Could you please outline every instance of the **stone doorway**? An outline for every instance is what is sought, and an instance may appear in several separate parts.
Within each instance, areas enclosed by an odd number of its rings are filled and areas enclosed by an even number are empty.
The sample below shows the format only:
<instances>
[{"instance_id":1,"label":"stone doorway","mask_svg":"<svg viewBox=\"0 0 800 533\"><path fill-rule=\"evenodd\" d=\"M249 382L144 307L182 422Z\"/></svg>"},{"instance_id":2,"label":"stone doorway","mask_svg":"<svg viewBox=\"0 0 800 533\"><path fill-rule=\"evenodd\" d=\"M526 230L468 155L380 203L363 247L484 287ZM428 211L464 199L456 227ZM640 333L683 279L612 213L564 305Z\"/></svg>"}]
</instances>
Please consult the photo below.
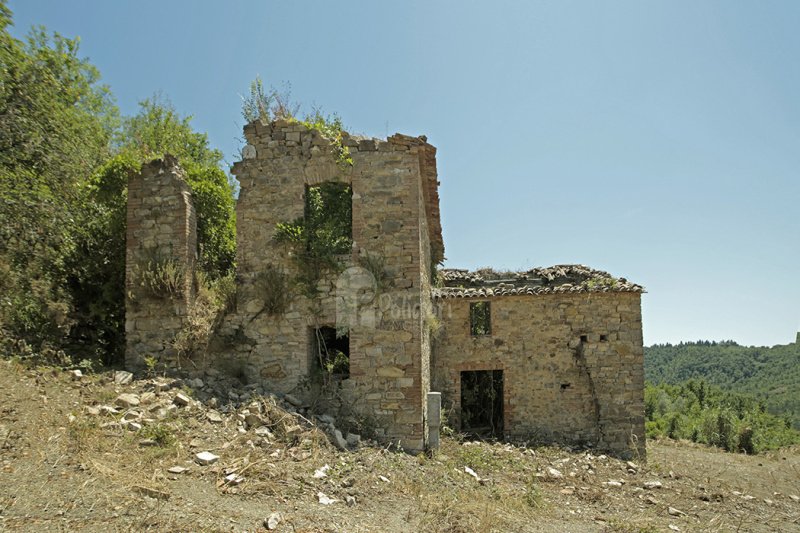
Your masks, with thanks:
<instances>
[{"instance_id":1,"label":"stone doorway","mask_svg":"<svg viewBox=\"0 0 800 533\"><path fill-rule=\"evenodd\" d=\"M503 438L504 423L503 414L503 370L482 370L480 371L464 371L460 372L461 384L461 431L469 435L484 438Z\"/></svg>"}]
</instances>

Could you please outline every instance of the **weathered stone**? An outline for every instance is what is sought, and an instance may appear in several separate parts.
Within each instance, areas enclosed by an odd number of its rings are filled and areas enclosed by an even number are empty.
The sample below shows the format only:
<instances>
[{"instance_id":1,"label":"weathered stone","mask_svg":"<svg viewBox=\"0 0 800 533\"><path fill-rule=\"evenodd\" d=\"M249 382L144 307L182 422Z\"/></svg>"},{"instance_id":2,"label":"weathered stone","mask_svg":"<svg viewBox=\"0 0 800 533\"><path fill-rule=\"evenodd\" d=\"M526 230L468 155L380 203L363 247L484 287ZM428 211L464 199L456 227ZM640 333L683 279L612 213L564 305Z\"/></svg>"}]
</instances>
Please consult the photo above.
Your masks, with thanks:
<instances>
[{"instance_id":1,"label":"weathered stone","mask_svg":"<svg viewBox=\"0 0 800 533\"><path fill-rule=\"evenodd\" d=\"M115 403L118 406L126 408L135 407L139 405L140 401L139 397L135 394L129 393L123 393L116 398Z\"/></svg>"},{"instance_id":2,"label":"weathered stone","mask_svg":"<svg viewBox=\"0 0 800 533\"><path fill-rule=\"evenodd\" d=\"M281 515L277 512L273 512L264 522L264 526L270 531L276 529L280 523L282 519Z\"/></svg>"},{"instance_id":3,"label":"weathered stone","mask_svg":"<svg viewBox=\"0 0 800 533\"><path fill-rule=\"evenodd\" d=\"M133 373L126 371L115 371L114 376L114 382L120 385L125 385L131 383L133 379Z\"/></svg>"},{"instance_id":4,"label":"weathered stone","mask_svg":"<svg viewBox=\"0 0 800 533\"><path fill-rule=\"evenodd\" d=\"M342 450L348 450L348 443L344 438L341 431L339 429L335 429L333 433L333 442L336 447Z\"/></svg>"},{"instance_id":5,"label":"weathered stone","mask_svg":"<svg viewBox=\"0 0 800 533\"><path fill-rule=\"evenodd\" d=\"M347 433L346 438L346 443L348 447L354 448L359 446L361 442L361 436L357 434Z\"/></svg>"},{"instance_id":6,"label":"weathered stone","mask_svg":"<svg viewBox=\"0 0 800 533\"><path fill-rule=\"evenodd\" d=\"M261 427L265 424L264 420L257 414L251 413L246 415L244 421L248 429Z\"/></svg>"},{"instance_id":7,"label":"weathered stone","mask_svg":"<svg viewBox=\"0 0 800 533\"><path fill-rule=\"evenodd\" d=\"M286 394L284 397L285 401L292 405L296 407L299 407L303 405L302 401L296 397L290 394Z\"/></svg>"},{"instance_id":8,"label":"weathered stone","mask_svg":"<svg viewBox=\"0 0 800 533\"><path fill-rule=\"evenodd\" d=\"M377 375L380 377L400 378L405 376L405 371L399 368L391 366L384 366L377 369Z\"/></svg>"},{"instance_id":9,"label":"weathered stone","mask_svg":"<svg viewBox=\"0 0 800 533\"><path fill-rule=\"evenodd\" d=\"M460 430L462 388L479 377L467 373L496 372L503 393L478 399L504 412L504 437L526 439L533 435L548 440L593 444L621 455L645 454L640 286L577 264L493 276L491 272L442 271L446 287L432 288L430 265L443 260L435 149L425 138L395 134L384 141L342 135L342 145L349 147L352 164L337 162L335 148L315 130L297 122L256 122L245 127L247 147L233 169L243 188L237 204L237 308L228 313L197 364L214 364L226 375L283 394L296 392L323 358L319 342L323 328L354 332L345 342L328 337L332 349L349 352L347 369L332 377L342 382L342 398L357 415L375 420L375 435L411 451L422 451L433 427L426 415L427 392L440 391ZM129 183L127 289L131 296L126 312L126 367L140 369L146 356L156 355L160 367L174 368L179 357L171 343L184 325L194 296L192 278L196 257L196 219L190 191L175 159L167 158L146 165ZM303 251L276 238L276 224L302 218L311 189L324 183L336 183L351 195L349 245L340 250L343 272L316 279L314 299L299 294L281 303L282 287L302 274L297 263ZM148 252L165 253L187 272L184 287L168 302L143 294L131 276ZM471 335L471 306L476 301L491 305L489 325L482 334ZM215 381L215 393L234 402L247 402L257 391L253 388L241 393ZM285 402L304 414L302 401L289 394ZM196 378L186 383L196 389L206 385ZM433 350L431 338L445 331ZM639 467L626 465L632 475Z\"/></svg>"},{"instance_id":10,"label":"weathered stone","mask_svg":"<svg viewBox=\"0 0 800 533\"><path fill-rule=\"evenodd\" d=\"M192 403L192 399L184 393L177 393L173 400L173 404L180 406L187 406Z\"/></svg>"},{"instance_id":11,"label":"weathered stone","mask_svg":"<svg viewBox=\"0 0 800 533\"><path fill-rule=\"evenodd\" d=\"M215 463L219 460L219 456L215 455L210 452L205 451L195 454L195 460L198 464L203 465L210 465Z\"/></svg>"}]
</instances>

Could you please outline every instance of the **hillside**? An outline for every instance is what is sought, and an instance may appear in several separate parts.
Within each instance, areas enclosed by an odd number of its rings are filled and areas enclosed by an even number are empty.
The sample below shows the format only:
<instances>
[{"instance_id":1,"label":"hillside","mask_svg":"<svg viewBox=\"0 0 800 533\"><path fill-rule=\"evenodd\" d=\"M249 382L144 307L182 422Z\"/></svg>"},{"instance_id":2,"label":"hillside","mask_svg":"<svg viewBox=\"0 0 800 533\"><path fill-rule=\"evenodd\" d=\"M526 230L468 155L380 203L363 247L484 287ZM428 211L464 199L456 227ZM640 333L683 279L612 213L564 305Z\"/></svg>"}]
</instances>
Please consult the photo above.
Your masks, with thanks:
<instances>
[{"instance_id":1,"label":"hillside","mask_svg":"<svg viewBox=\"0 0 800 533\"><path fill-rule=\"evenodd\" d=\"M621 461L594 451L442 439L442 449L430 456L413 456L366 441L348 451L337 450L328 440L331 421L247 386L219 398L213 377L190 384L161 376L128 382L111 371L81 376L51 367L31 367L14 360L1 360L0 375L0 531L207 531L386 532L429 531L459 533L477 531L605 532L716 531L791 531L800 524L800 500L796 483L800 475L800 455L792 449L755 456L725 453L699 446L665 440L648 442L648 464ZM212 452L218 460L204 466L196 457L201 452Z\"/></svg>"},{"instance_id":2,"label":"hillside","mask_svg":"<svg viewBox=\"0 0 800 533\"><path fill-rule=\"evenodd\" d=\"M796 342L786 345L778 345L771 347L751 347L741 346L732 341L717 342L700 341L691 343L655 345L645 348L645 376L647 381L654 383L680 384L690 379L701 379L730 391L750 394L765 402L768 411L774 414L788 417L794 427L800 430L800 344Z\"/></svg>"}]
</instances>

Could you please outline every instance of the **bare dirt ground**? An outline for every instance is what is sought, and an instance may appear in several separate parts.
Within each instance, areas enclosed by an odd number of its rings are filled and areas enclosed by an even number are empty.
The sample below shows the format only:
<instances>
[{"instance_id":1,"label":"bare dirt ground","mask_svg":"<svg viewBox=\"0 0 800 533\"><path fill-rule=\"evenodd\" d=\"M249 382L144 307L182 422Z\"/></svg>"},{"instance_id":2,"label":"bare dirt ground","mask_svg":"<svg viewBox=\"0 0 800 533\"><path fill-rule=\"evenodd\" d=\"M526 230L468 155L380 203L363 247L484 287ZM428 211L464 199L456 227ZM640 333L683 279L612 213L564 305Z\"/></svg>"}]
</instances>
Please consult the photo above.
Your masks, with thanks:
<instances>
[{"instance_id":1,"label":"bare dirt ground","mask_svg":"<svg viewBox=\"0 0 800 533\"><path fill-rule=\"evenodd\" d=\"M349 452L337 451L306 417L285 411L267 398L250 399L249 411L257 410L269 431L249 429L241 406L211 410L194 399L185 406L175 399L177 393L191 394L191 390L160 389L152 379L117 385L109 372L73 379L68 372L47 368L32 369L12 361L0 361L0 531L266 531L271 514L276 531L299 532L512 531L517 532L800 531L800 453L795 449L751 457L666 441L648 443L648 462L628 463L590 451L443 440L441 450L432 456L414 456L371 445ZM122 392L136 394L140 405L109 410ZM208 467L197 464L195 454L202 451L214 452L220 459ZM188 469L180 474L167 471L176 465ZM319 502L323 495L336 501L326 505ZM324 475L313 474L327 464Z\"/></svg>"}]
</instances>

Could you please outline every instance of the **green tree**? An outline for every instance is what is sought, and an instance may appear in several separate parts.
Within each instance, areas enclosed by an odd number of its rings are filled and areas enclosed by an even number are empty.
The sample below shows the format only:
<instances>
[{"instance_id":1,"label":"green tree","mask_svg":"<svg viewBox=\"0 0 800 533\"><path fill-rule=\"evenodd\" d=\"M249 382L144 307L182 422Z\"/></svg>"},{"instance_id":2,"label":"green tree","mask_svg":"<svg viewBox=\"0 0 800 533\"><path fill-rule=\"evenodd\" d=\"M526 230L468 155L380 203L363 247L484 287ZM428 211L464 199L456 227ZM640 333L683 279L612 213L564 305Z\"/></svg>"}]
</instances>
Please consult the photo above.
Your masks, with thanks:
<instances>
[{"instance_id":1,"label":"green tree","mask_svg":"<svg viewBox=\"0 0 800 533\"><path fill-rule=\"evenodd\" d=\"M190 117L181 117L167 100L155 97L141 101L139 114L124 119L115 143L118 153L104 164L92 175L87 188L90 201L82 222L71 270L71 287L79 297L76 301L77 314L80 320L74 332L83 344L97 347L108 363L120 359L124 348L125 280L125 247L127 184L130 176L140 171L143 163L167 153L177 156L186 173L186 179L192 191L197 220L199 255L199 267L208 278L215 280L232 273L235 257L235 219L232 187L225 173L219 168L222 153L209 147L207 136L192 129Z\"/></svg>"},{"instance_id":2,"label":"green tree","mask_svg":"<svg viewBox=\"0 0 800 533\"><path fill-rule=\"evenodd\" d=\"M42 28L34 28L24 42L10 36L11 14L4 1L0 1L0 160L0 273L2 290L0 297L0 329L37 347L61 341L72 324L72 297L67 286L67 258L75 247L74 237L85 202L85 180L109 154L111 135L119 117L108 89L99 83L99 74L91 64L78 56L78 41L55 34L51 36Z\"/></svg>"}]
</instances>

